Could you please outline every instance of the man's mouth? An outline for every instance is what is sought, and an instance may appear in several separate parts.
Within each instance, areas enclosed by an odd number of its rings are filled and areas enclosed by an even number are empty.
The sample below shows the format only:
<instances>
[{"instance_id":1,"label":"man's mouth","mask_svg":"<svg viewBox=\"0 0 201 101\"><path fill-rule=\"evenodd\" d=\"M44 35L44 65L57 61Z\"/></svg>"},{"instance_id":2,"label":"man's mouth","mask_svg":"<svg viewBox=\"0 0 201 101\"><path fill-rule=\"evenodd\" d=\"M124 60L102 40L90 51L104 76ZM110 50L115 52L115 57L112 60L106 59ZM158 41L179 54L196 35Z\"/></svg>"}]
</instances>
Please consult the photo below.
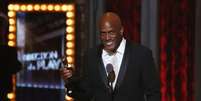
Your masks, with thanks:
<instances>
[{"instance_id":1,"label":"man's mouth","mask_svg":"<svg viewBox=\"0 0 201 101\"><path fill-rule=\"evenodd\" d=\"M108 46L112 45L114 43L112 42L106 42L105 45Z\"/></svg>"}]
</instances>

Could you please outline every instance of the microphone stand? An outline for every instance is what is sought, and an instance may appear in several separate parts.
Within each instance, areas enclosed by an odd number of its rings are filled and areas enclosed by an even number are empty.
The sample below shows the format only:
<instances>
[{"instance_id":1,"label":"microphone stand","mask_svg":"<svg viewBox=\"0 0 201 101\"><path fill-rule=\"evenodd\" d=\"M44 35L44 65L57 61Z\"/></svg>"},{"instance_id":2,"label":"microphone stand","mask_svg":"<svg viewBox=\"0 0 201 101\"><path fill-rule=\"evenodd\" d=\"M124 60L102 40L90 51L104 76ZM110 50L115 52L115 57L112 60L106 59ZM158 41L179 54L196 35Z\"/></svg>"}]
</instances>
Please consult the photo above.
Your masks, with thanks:
<instances>
[{"instance_id":1,"label":"microphone stand","mask_svg":"<svg viewBox=\"0 0 201 101\"><path fill-rule=\"evenodd\" d=\"M106 68L108 75L107 80L108 78L108 87L109 85L108 89L109 87L109 92L111 96L111 100L113 101L114 100L114 96L113 92L114 94L113 89L113 84L115 80L115 72L114 72L112 64L108 64L107 63Z\"/></svg>"},{"instance_id":2,"label":"microphone stand","mask_svg":"<svg viewBox=\"0 0 201 101\"><path fill-rule=\"evenodd\" d=\"M109 90L109 92L111 96L111 101L115 100L114 99L113 88L113 82L108 82Z\"/></svg>"}]
</instances>

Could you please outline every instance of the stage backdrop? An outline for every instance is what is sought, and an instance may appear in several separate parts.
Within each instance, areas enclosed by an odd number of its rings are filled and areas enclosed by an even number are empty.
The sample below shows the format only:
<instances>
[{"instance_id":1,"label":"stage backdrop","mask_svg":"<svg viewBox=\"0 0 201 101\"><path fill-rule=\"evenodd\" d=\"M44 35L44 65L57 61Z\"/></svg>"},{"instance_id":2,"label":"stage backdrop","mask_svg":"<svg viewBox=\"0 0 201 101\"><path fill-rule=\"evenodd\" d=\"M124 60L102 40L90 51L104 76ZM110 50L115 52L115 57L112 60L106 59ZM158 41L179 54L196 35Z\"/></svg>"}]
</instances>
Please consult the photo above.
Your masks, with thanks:
<instances>
[{"instance_id":1,"label":"stage backdrop","mask_svg":"<svg viewBox=\"0 0 201 101\"><path fill-rule=\"evenodd\" d=\"M161 81L161 91L162 97L161 101L194 101L194 56L194 24L194 19L195 15L194 11L194 0L159 0L159 22L160 44L160 59Z\"/></svg>"}]
</instances>

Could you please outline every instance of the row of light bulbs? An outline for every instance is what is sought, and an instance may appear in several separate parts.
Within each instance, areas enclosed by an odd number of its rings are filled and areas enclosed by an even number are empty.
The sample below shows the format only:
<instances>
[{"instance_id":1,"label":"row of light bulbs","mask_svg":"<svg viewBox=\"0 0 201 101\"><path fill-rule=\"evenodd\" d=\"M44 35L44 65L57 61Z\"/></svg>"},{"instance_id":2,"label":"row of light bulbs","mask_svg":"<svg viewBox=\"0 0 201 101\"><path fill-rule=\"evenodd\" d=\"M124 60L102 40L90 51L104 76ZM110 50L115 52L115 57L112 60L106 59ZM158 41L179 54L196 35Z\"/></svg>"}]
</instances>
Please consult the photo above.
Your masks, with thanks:
<instances>
[{"instance_id":1,"label":"row of light bulbs","mask_svg":"<svg viewBox=\"0 0 201 101\"><path fill-rule=\"evenodd\" d=\"M68 11L72 11L74 10L74 6L70 4L71 5L57 4L11 4L9 5L8 6L8 10L19 11L64 11L64 12Z\"/></svg>"}]
</instances>

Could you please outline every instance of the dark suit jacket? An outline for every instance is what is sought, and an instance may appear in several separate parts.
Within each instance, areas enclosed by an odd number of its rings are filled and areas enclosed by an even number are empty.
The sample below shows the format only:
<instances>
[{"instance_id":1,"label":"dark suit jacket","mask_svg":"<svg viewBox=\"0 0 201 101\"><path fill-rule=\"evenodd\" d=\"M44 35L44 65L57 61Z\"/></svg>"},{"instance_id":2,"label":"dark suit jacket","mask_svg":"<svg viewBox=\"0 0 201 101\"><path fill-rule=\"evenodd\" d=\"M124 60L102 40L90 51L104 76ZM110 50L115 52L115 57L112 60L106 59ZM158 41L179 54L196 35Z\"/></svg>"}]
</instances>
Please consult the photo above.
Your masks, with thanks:
<instances>
[{"instance_id":1,"label":"dark suit jacket","mask_svg":"<svg viewBox=\"0 0 201 101\"><path fill-rule=\"evenodd\" d=\"M83 78L77 78L76 80L76 76L75 76L68 80L68 83L66 84L67 90L68 88L68 95L73 97L76 101L160 101L160 89L159 74L156 68L155 67L151 51L148 49L144 47L139 45L133 44L127 40L126 45L125 52L123 58L114 91L111 94L109 91L109 87L107 81L107 77L106 73L101 56L102 49L99 47L95 49L90 50L87 54L85 60L85 64L86 64L83 68L82 74L81 77Z\"/></svg>"}]
</instances>

